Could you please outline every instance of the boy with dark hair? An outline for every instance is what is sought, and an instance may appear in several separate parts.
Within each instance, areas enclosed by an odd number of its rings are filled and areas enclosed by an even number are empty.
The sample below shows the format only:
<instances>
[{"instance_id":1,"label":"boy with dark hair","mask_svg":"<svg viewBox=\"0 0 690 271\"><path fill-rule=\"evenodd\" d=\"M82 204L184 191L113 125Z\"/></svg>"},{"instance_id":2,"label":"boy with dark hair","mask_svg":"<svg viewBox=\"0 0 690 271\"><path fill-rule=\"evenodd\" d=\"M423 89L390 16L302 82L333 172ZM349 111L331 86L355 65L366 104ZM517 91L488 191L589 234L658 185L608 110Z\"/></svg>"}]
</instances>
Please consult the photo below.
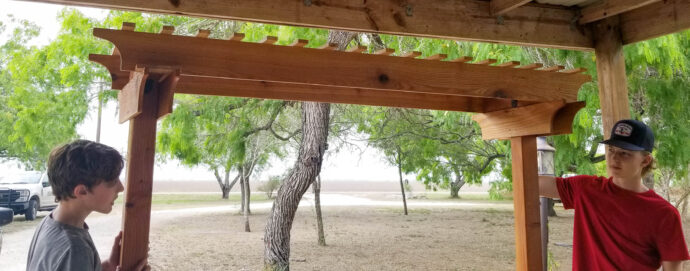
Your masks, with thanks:
<instances>
[{"instance_id":1,"label":"boy with dark hair","mask_svg":"<svg viewBox=\"0 0 690 271\"><path fill-rule=\"evenodd\" d=\"M606 161L609 178L593 176L578 176L563 178L540 176L539 181L540 194L545 197L560 198L565 209L575 209L573 251L573 270L658 270L661 265L665 271L674 270L681 270L683 261L690 259L681 224L681 218L676 208L642 183L642 177L651 171L655 160L651 154L654 144L654 135L650 128L642 122L634 120L621 120L614 125L610 139L600 142L607 145Z\"/></svg>"},{"instance_id":2,"label":"boy with dark hair","mask_svg":"<svg viewBox=\"0 0 690 271\"><path fill-rule=\"evenodd\" d=\"M49 180L54 194L59 205L51 214L45 217L36 229L28 255L27 270L119 270L117 265L119 260L121 233L116 237L110 257L101 263L98 253L89 233L85 219L93 211L105 214L111 212L115 199L125 189L118 178L124 166L123 157L114 149L105 145L85 140L77 140L67 144L53 149L47 162ZM148 270L147 262L145 258L135 270Z\"/></svg>"}]
</instances>

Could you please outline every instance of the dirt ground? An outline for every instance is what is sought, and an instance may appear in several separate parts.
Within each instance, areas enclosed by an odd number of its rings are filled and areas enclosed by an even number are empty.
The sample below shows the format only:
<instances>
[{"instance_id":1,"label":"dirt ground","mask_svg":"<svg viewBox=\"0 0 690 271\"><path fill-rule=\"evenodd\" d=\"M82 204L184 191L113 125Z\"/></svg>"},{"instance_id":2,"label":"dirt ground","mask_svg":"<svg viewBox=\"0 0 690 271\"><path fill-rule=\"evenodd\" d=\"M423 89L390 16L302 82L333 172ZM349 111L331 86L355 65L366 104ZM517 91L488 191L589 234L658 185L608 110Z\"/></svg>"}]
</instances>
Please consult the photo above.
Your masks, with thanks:
<instances>
[{"instance_id":1,"label":"dirt ground","mask_svg":"<svg viewBox=\"0 0 690 271\"><path fill-rule=\"evenodd\" d=\"M313 209L302 206L296 216L291 239L291 269L296 270L514 270L514 240L513 213L508 210L470 210L454 208L411 208L408 216L402 215L400 208L386 207L359 206L355 207L329 207L324 209L324 218L327 247L316 246L316 227ZM261 270L263 258L263 233L268 209L254 212L250 219L253 232L247 233L243 231L242 215L234 213L192 216L169 224L151 231L150 262L154 270ZM571 244L572 224L572 212L561 211L558 217L551 219L551 244L550 249L560 266L557 270L570 270L571 248L553 245L555 243Z\"/></svg>"},{"instance_id":2,"label":"dirt ground","mask_svg":"<svg viewBox=\"0 0 690 271\"><path fill-rule=\"evenodd\" d=\"M316 224L311 195L305 195L293 225L291 243L291 270L514 270L514 234L512 206L510 201L489 202L469 199L455 200L408 200L410 215L404 216L397 195L322 194L323 210L327 247L319 247L316 243ZM261 270L263 259L263 238L265 223L271 203L265 201L252 204L253 214L250 218L252 232L246 234L238 202L219 206L183 204L168 206L157 200L151 219L149 262L154 270ZM25 257L33 230L38 221L24 221L20 218L5 229L3 249L0 259L0 270L24 270ZM558 217L550 217L550 252L558 267L553 270L571 270L571 255L573 212L557 207ZM95 215L88 219L94 241L102 257L109 254L109 249L121 223L119 210L107 215ZM690 237L690 220L684 224L686 237ZM690 270L690 264L685 263L684 270Z\"/></svg>"}]
</instances>

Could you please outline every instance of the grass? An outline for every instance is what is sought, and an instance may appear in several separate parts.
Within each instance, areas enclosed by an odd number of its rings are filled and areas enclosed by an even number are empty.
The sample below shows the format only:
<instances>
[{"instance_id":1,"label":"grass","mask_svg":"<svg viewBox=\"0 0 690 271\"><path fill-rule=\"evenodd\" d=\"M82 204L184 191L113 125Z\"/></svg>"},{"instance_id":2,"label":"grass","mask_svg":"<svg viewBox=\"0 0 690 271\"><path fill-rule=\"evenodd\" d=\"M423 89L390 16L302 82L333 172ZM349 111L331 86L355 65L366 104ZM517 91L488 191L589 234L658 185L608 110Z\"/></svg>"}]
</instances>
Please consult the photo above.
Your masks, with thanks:
<instances>
[{"instance_id":1,"label":"grass","mask_svg":"<svg viewBox=\"0 0 690 271\"><path fill-rule=\"evenodd\" d=\"M239 204L241 199L239 194L231 194L228 199L222 199L220 192L210 194L152 194L152 206L171 205L219 205L231 203ZM252 203L257 202L263 202L271 200L266 197L265 193L253 193L250 198ZM121 195L115 202L117 204L122 204L124 197L125 196Z\"/></svg>"},{"instance_id":2,"label":"grass","mask_svg":"<svg viewBox=\"0 0 690 271\"><path fill-rule=\"evenodd\" d=\"M443 201L486 201L499 202L508 201L512 202L512 199L496 200L490 200L488 193L460 193L458 198L451 198L449 192L438 193L440 192L427 192L425 193L417 193L413 194L413 197L423 196L425 198L414 198L410 200Z\"/></svg>"}]
</instances>

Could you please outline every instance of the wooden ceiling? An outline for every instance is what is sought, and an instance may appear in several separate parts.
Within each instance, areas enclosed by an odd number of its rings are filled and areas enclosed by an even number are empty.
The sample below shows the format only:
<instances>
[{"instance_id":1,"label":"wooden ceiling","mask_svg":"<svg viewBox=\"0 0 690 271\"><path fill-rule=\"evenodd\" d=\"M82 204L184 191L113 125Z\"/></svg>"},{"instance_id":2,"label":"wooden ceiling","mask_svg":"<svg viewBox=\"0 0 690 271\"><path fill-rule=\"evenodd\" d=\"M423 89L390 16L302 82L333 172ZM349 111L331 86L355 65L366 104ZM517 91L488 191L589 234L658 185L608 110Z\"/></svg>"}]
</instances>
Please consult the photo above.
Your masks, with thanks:
<instances>
[{"instance_id":1,"label":"wooden ceiling","mask_svg":"<svg viewBox=\"0 0 690 271\"><path fill-rule=\"evenodd\" d=\"M541 0L534 2L527 0L369 0L219 0L194 1L190 0L147 1L132 0L27 0L29 1L168 14L302 26L389 34L462 40L581 50L592 50L594 46L590 24L615 16L619 19L623 43L627 44L652 38L690 28L690 0L606 0L582 2L578 0Z\"/></svg>"}]
</instances>

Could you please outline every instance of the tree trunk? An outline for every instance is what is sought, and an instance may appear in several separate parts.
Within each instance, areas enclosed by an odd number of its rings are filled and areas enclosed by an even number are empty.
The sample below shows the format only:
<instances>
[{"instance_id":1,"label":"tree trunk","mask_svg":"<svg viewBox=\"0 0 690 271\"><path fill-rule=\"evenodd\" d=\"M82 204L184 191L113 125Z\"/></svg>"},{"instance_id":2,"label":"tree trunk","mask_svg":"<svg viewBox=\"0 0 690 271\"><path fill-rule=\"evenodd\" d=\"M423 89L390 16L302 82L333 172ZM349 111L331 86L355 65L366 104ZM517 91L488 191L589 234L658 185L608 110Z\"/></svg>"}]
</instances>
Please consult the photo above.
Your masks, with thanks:
<instances>
[{"instance_id":1,"label":"tree trunk","mask_svg":"<svg viewBox=\"0 0 690 271\"><path fill-rule=\"evenodd\" d=\"M459 198L459 190L460 190L462 186L464 186L465 182L458 166L457 165L453 165L453 169L455 176L455 180L450 182L450 190L451 198Z\"/></svg>"},{"instance_id":2,"label":"tree trunk","mask_svg":"<svg viewBox=\"0 0 690 271\"><path fill-rule=\"evenodd\" d=\"M225 174L225 178L223 180L220 175L217 168L214 168L214 174L219 185L222 193L222 199L229 199L229 193L232 188L237 181L238 180L237 176L232 183L229 183L229 170L226 170Z\"/></svg>"},{"instance_id":3,"label":"tree trunk","mask_svg":"<svg viewBox=\"0 0 690 271\"><path fill-rule=\"evenodd\" d=\"M264 254L264 270L289 270L290 242L290 232L297 207L303 195L320 172L323 156L326 149L329 123L330 104L324 103L302 102L302 139L297 160L278 191L266 225L264 240L265 249Z\"/></svg>"},{"instance_id":4,"label":"tree trunk","mask_svg":"<svg viewBox=\"0 0 690 271\"><path fill-rule=\"evenodd\" d=\"M404 215L408 215L405 192L401 167L402 160L401 159L401 151L400 147L398 147L398 151L397 156L398 154L397 164L398 168L400 185L401 189L402 197L404 208Z\"/></svg>"},{"instance_id":5,"label":"tree trunk","mask_svg":"<svg viewBox=\"0 0 690 271\"><path fill-rule=\"evenodd\" d=\"M456 180L450 183L450 190L451 198L459 198L459 190L464 186L465 182L461 177L456 177Z\"/></svg>"},{"instance_id":6,"label":"tree trunk","mask_svg":"<svg viewBox=\"0 0 690 271\"><path fill-rule=\"evenodd\" d=\"M244 167L245 171L244 175L245 183L245 191L246 189L245 196L246 194L245 201L246 209L248 214L251 214L250 202L251 200L251 195L250 178L252 170L251 168Z\"/></svg>"},{"instance_id":7,"label":"tree trunk","mask_svg":"<svg viewBox=\"0 0 690 271\"><path fill-rule=\"evenodd\" d=\"M321 180L320 174L312 185L313 190L315 199L315 208L317 223L318 245L322 246L326 246L324 231L323 226L322 215L320 201L320 194Z\"/></svg>"},{"instance_id":8,"label":"tree trunk","mask_svg":"<svg viewBox=\"0 0 690 271\"><path fill-rule=\"evenodd\" d=\"M249 179L245 176L243 175L242 179L244 179L243 181L245 185L244 186L244 193L245 195L243 203L243 214L245 222L245 232L250 232L249 215L249 204L250 200L249 183Z\"/></svg>"},{"instance_id":9,"label":"tree trunk","mask_svg":"<svg viewBox=\"0 0 690 271\"><path fill-rule=\"evenodd\" d=\"M103 101L102 96L103 90L103 86L99 84L98 89L99 87L98 100L98 107L97 124L96 143L100 143L101 132L102 120L102 115Z\"/></svg>"},{"instance_id":10,"label":"tree trunk","mask_svg":"<svg viewBox=\"0 0 690 271\"><path fill-rule=\"evenodd\" d=\"M245 188L245 184L243 176L243 170L241 166L239 169L240 184L241 200L241 205L240 212L243 213L245 208L245 195L246 197Z\"/></svg>"}]
</instances>

